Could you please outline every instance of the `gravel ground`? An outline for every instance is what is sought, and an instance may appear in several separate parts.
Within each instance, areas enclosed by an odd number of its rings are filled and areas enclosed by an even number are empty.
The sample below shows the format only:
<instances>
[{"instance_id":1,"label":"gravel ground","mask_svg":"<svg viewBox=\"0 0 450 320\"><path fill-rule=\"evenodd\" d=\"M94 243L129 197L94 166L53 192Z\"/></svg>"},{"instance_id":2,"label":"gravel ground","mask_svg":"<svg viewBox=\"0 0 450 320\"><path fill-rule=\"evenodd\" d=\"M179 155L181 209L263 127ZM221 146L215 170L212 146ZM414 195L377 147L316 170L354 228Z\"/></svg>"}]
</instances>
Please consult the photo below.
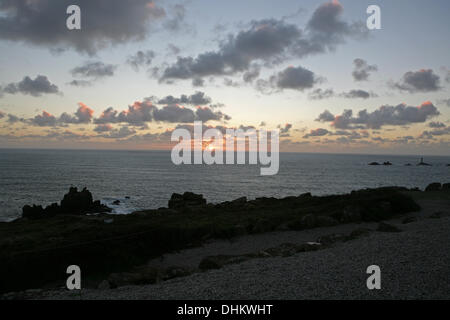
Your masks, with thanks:
<instances>
[{"instance_id":1,"label":"gravel ground","mask_svg":"<svg viewBox=\"0 0 450 320\"><path fill-rule=\"evenodd\" d=\"M330 248L318 251L298 253L290 257L277 257L252 260L222 268L167 281L155 285L129 286L109 290L83 289L81 296L84 299L450 299L450 218L448 214L438 219L432 219L425 217L432 211L425 209L418 213L419 221L402 225L397 219L389 222L401 228L404 232L394 233L372 232L369 236L343 243L338 243ZM346 234L357 227L368 227L375 230L376 224L358 224L316 229L298 232L277 232L238 238L234 242L220 241L207 244L200 248L196 248L165 256L164 259L150 261L151 265L174 265L196 266L202 257L215 254L236 254L253 252L285 242L300 243L307 241L315 241L318 236L337 232ZM366 270L368 266L374 264L381 267L381 290L368 290L366 286L367 277ZM39 298L48 299L80 299L80 294L65 290L44 292ZM446 202L443 207L448 213L450 206Z\"/></svg>"}]
</instances>

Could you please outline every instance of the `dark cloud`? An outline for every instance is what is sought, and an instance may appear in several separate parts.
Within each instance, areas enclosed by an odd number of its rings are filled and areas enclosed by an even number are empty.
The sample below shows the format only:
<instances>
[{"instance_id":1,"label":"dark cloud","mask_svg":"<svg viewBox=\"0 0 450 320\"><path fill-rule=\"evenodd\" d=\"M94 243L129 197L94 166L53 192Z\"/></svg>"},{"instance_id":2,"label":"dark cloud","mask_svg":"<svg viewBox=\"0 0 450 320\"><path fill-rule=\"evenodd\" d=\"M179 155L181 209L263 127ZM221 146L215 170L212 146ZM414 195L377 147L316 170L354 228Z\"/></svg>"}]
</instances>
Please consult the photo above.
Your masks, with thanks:
<instances>
[{"instance_id":1,"label":"dark cloud","mask_svg":"<svg viewBox=\"0 0 450 320\"><path fill-rule=\"evenodd\" d=\"M151 64L153 59L155 56L155 52L151 50L146 50L148 51L139 51L135 54L131 56L127 59L127 64L129 64L136 71L140 71L138 70L142 67L147 67Z\"/></svg>"},{"instance_id":2,"label":"dark cloud","mask_svg":"<svg viewBox=\"0 0 450 320\"><path fill-rule=\"evenodd\" d=\"M320 114L316 120L316 121L325 122L330 122L334 120L335 118L335 117L330 111L326 110L324 112Z\"/></svg>"},{"instance_id":3,"label":"dark cloud","mask_svg":"<svg viewBox=\"0 0 450 320\"><path fill-rule=\"evenodd\" d=\"M205 94L205 93L200 91L196 91L194 94L187 96L189 95L184 95L184 94L179 97L175 97L171 95L165 97L161 99L156 102L158 104L174 104L199 105L204 105L208 104L212 102L212 99Z\"/></svg>"},{"instance_id":4,"label":"dark cloud","mask_svg":"<svg viewBox=\"0 0 450 320\"><path fill-rule=\"evenodd\" d=\"M200 120L206 122L212 120L230 120L231 118L227 115L219 111L212 111L212 109L206 106L197 108L196 110L189 109L175 103L168 103L174 99L178 99L171 96L171 98L164 98L163 104L168 104L161 108L156 107L150 100L145 100L142 102L137 101L126 110L119 113L111 107L106 109L98 118L94 119L94 123L99 124L126 123L135 126L143 126L145 123L154 121L172 123L185 123L192 122L196 120ZM189 97L185 96L192 105L197 105L200 100L197 99L205 99L204 95L198 95L194 94Z\"/></svg>"},{"instance_id":5,"label":"dark cloud","mask_svg":"<svg viewBox=\"0 0 450 320\"><path fill-rule=\"evenodd\" d=\"M252 65L249 70L243 74L243 80L248 83L253 81L259 77L260 73L260 67L257 65Z\"/></svg>"},{"instance_id":6,"label":"dark cloud","mask_svg":"<svg viewBox=\"0 0 450 320\"><path fill-rule=\"evenodd\" d=\"M92 85L92 82L87 80L73 80L67 84L77 87L88 87Z\"/></svg>"},{"instance_id":7,"label":"dark cloud","mask_svg":"<svg viewBox=\"0 0 450 320\"><path fill-rule=\"evenodd\" d=\"M440 122L431 122L427 125L431 128L443 128L447 126L444 123Z\"/></svg>"},{"instance_id":8,"label":"dark cloud","mask_svg":"<svg viewBox=\"0 0 450 320\"><path fill-rule=\"evenodd\" d=\"M264 93L270 93L274 91L279 91L285 89L292 89L302 91L306 89L312 88L315 84L321 81L321 78L317 77L313 72L309 70L299 66L300 67L289 67L285 69L270 77L269 80L265 80L259 79L256 83L257 89Z\"/></svg>"},{"instance_id":9,"label":"dark cloud","mask_svg":"<svg viewBox=\"0 0 450 320\"><path fill-rule=\"evenodd\" d=\"M159 121L173 123L187 123L195 121L195 115L193 110L176 105L169 105L159 109L155 110L153 113L155 121Z\"/></svg>"},{"instance_id":10,"label":"dark cloud","mask_svg":"<svg viewBox=\"0 0 450 320\"><path fill-rule=\"evenodd\" d=\"M319 6L307 24L306 32L302 31L297 25L287 23L283 20L268 19L251 22L248 28L228 37L225 41L221 42L218 50L205 52L195 57L178 57L176 62L163 70L160 80L165 82L177 79L187 79L200 78L208 76L221 76L250 71L245 77L250 81L254 76L255 70L251 70L252 65L260 61L267 65L277 64L289 58L300 57L334 50L337 45L344 42L346 38L356 36L363 36L367 34L367 28L363 28L361 24L350 24L341 20L342 7L339 3L333 2Z\"/></svg>"},{"instance_id":11,"label":"dark cloud","mask_svg":"<svg viewBox=\"0 0 450 320\"><path fill-rule=\"evenodd\" d=\"M76 67L71 70L71 74L75 77L89 78L94 80L106 77L110 77L113 76L115 71L117 67L116 65L108 64L99 61L97 62L86 62L83 66Z\"/></svg>"},{"instance_id":12,"label":"dark cloud","mask_svg":"<svg viewBox=\"0 0 450 320\"><path fill-rule=\"evenodd\" d=\"M303 136L303 138L316 137L324 136L330 133L327 129L321 128L317 128L319 129L314 129L310 131L311 132Z\"/></svg>"},{"instance_id":13,"label":"dark cloud","mask_svg":"<svg viewBox=\"0 0 450 320\"><path fill-rule=\"evenodd\" d=\"M355 58L353 62L354 66L354 70L352 73L352 75L355 81L367 81L370 75L370 73L378 70L378 67L375 65L369 65L365 60L358 58L356 60Z\"/></svg>"},{"instance_id":14,"label":"dark cloud","mask_svg":"<svg viewBox=\"0 0 450 320\"><path fill-rule=\"evenodd\" d=\"M118 0L60 0L56 1L38 0L31 1L25 0L0 0L0 39L23 42L50 48L73 48L78 51L93 54L98 50L105 47L131 41L144 39L150 31L149 27L151 23L165 16L165 11L150 0L132 0L128 1ZM81 10L81 31L68 30L66 26L66 20L68 16L66 12L67 7L73 4L80 6Z\"/></svg>"},{"instance_id":15,"label":"dark cloud","mask_svg":"<svg viewBox=\"0 0 450 320\"><path fill-rule=\"evenodd\" d=\"M321 89L319 88L314 90L308 95L309 99L315 100L319 100L326 99L334 97L339 97L343 98L352 99L358 98L367 99L371 97L376 97L378 96L374 93L359 89L353 89L347 92L337 93L335 93L333 89Z\"/></svg>"},{"instance_id":16,"label":"dark cloud","mask_svg":"<svg viewBox=\"0 0 450 320\"><path fill-rule=\"evenodd\" d=\"M407 91L411 93L420 92L428 92L440 90L441 88L439 84L440 82L440 77L434 73L432 69L422 69L418 71L409 71L404 74L401 81L393 84L394 88L398 89L402 91Z\"/></svg>"},{"instance_id":17,"label":"dark cloud","mask_svg":"<svg viewBox=\"0 0 450 320\"><path fill-rule=\"evenodd\" d=\"M75 113L74 115L69 115L71 114L64 113L59 117L58 122L60 124L75 124L90 123L93 117L93 115L94 111L86 105L83 103L79 103L79 107Z\"/></svg>"},{"instance_id":18,"label":"dark cloud","mask_svg":"<svg viewBox=\"0 0 450 320\"><path fill-rule=\"evenodd\" d=\"M197 87L203 87L205 82L203 79L199 78L194 78L192 81L192 86Z\"/></svg>"},{"instance_id":19,"label":"dark cloud","mask_svg":"<svg viewBox=\"0 0 450 320\"><path fill-rule=\"evenodd\" d=\"M30 123L37 126L43 126L41 127L48 126L56 126L57 122L57 118L49 113L45 111L43 111L41 115L36 115L34 118L30 119Z\"/></svg>"},{"instance_id":20,"label":"dark cloud","mask_svg":"<svg viewBox=\"0 0 450 320\"><path fill-rule=\"evenodd\" d=\"M346 98L351 99L358 98L367 99L371 97L375 97L378 96L374 93L359 89L355 89L357 90L349 90L351 91L341 93L340 96Z\"/></svg>"},{"instance_id":21,"label":"dark cloud","mask_svg":"<svg viewBox=\"0 0 450 320\"><path fill-rule=\"evenodd\" d=\"M422 132L422 133L419 137L419 139L434 139L435 135L436 136L450 135L450 126L448 127L439 128L432 130L428 131L428 130Z\"/></svg>"},{"instance_id":22,"label":"dark cloud","mask_svg":"<svg viewBox=\"0 0 450 320\"><path fill-rule=\"evenodd\" d=\"M292 129L292 124L288 123L287 122L284 126L280 125L277 126L277 127L280 131L280 137L289 137L290 135L289 131Z\"/></svg>"},{"instance_id":23,"label":"dark cloud","mask_svg":"<svg viewBox=\"0 0 450 320\"><path fill-rule=\"evenodd\" d=\"M22 93L20 94L30 95L36 97L40 96L43 94L60 94L58 87L50 82L47 77L42 75L38 75L34 80L28 76L24 77L22 81L15 83L10 83L0 90L4 93L13 94Z\"/></svg>"},{"instance_id":24,"label":"dark cloud","mask_svg":"<svg viewBox=\"0 0 450 320\"><path fill-rule=\"evenodd\" d=\"M335 116L332 120L332 114L326 111L319 116L318 120L324 122L330 122L332 126L338 129L359 129L363 128L378 129L384 126L390 125L393 126L402 126L415 123L423 123L427 121L431 118L440 114L436 107L431 102L427 101L419 106L406 106L405 104L401 104L394 106L385 105L372 112L368 112L366 109L359 111L356 117L353 116L353 110L346 110L340 115Z\"/></svg>"},{"instance_id":25,"label":"dark cloud","mask_svg":"<svg viewBox=\"0 0 450 320\"><path fill-rule=\"evenodd\" d=\"M47 127L66 126L69 124L85 124L90 123L93 117L94 111L86 105L82 103L79 103L79 106L76 112L72 115L66 113L62 113L58 118L44 110L41 115L40 114L30 119L19 119L15 117L13 122L19 121L31 124L36 126Z\"/></svg>"},{"instance_id":26,"label":"dark cloud","mask_svg":"<svg viewBox=\"0 0 450 320\"><path fill-rule=\"evenodd\" d=\"M315 100L319 100L326 99L333 97L335 94L333 89L323 89L319 88L314 90L308 95L309 99Z\"/></svg>"}]
</instances>

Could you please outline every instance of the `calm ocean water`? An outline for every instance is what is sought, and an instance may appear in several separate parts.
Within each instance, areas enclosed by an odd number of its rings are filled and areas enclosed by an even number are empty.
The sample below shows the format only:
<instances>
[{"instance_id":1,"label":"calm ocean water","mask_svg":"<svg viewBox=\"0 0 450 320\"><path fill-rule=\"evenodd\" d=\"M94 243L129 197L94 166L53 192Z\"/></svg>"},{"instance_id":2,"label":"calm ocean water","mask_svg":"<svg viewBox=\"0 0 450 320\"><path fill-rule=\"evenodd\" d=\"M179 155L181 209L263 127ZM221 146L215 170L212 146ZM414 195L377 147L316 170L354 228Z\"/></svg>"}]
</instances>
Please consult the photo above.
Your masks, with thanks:
<instances>
[{"instance_id":1,"label":"calm ocean water","mask_svg":"<svg viewBox=\"0 0 450 320\"><path fill-rule=\"evenodd\" d=\"M81 188L86 186L93 193L94 199L99 199L114 208L115 213L127 213L139 209L146 209L167 206L167 202L173 192L181 193L188 191L203 194L209 202L218 202L246 196L250 199L262 196L271 196L280 197L310 192L315 195L342 193L361 188L393 185L423 188L431 182L450 182L450 167L445 166L450 162L450 157L425 157L425 161L434 165L430 167L415 167L420 157L408 156L305 154L284 153L280 154L280 170L276 176L260 176L259 165L186 165L176 166L171 163L169 151L104 151L52 150L10 150L0 149L0 222L18 217L24 204L47 204L60 201L71 185ZM391 161L393 166L367 166L372 161ZM117 199L121 200L121 205L113 207L110 203ZM414 166L403 166L411 162Z\"/></svg>"}]
</instances>

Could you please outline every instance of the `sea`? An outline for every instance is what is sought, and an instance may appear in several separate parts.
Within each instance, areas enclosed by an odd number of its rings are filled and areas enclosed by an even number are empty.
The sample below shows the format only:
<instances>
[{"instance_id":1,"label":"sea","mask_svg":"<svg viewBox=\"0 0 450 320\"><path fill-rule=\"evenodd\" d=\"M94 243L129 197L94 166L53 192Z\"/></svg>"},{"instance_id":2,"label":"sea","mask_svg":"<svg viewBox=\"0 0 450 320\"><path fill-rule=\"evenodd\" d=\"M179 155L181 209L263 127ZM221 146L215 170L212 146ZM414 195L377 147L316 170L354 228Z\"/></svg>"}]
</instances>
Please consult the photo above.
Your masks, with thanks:
<instances>
[{"instance_id":1,"label":"sea","mask_svg":"<svg viewBox=\"0 0 450 320\"><path fill-rule=\"evenodd\" d=\"M245 196L249 199L260 197L284 197L310 192L314 195L341 194L359 189L386 186L399 186L424 188L431 182L450 182L450 157L438 156L428 156L423 159L432 166L416 166L422 156L332 154L280 153L279 173L271 176L261 176L260 165L173 165L169 151L65 150L0 149L0 221L10 221L20 216L22 206L36 204L45 206L60 201L71 186L86 187L92 192L94 198L111 207L114 214L124 214L143 209L153 209L166 206L172 193L182 193L188 191L203 194L207 201L214 203L230 200ZM378 162L390 161L392 166L368 166L373 161ZM121 202L116 205L112 204L116 200Z\"/></svg>"}]
</instances>

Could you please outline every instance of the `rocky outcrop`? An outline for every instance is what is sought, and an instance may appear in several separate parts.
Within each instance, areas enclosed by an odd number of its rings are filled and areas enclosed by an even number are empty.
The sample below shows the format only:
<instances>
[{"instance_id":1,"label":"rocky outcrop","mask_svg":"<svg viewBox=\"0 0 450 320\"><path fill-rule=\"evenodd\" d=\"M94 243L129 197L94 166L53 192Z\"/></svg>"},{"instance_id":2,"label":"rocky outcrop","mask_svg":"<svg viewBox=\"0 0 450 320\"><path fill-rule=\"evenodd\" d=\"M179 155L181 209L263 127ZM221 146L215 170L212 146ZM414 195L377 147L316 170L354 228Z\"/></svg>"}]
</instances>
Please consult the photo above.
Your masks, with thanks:
<instances>
[{"instance_id":1,"label":"rocky outcrop","mask_svg":"<svg viewBox=\"0 0 450 320\"><path fill-rule=\"evenodd\" d=\"M71 187L68 193L64 195L64 197L60 205L54 203L44 208L40 205L25 205L22 210L22 218L37 219L49 217L61 214L71 214L80 215L88 213L100 213L111 212L110 208L100 203L100 200L94 201L91 192L85 188L81 191L78 191L76 187Z\"/></svg>"},{"instance_id":2,"label":"rocky outcrop","mask_svg":"<svg viewBox=\"0 0 450 320\"><path fill-rule=\"evenodd\" d=\"M185 208L194 207L205 206L207 202L206 203L206 199L204 199L202 194L197 194L190 192L186 192L182 195L177 193L173 193L168 203L168 207L171 209L181 209Z\"/></svg>"},{"instance_id":3,"label":"rocky outcrop","mask_svg":"<svg viewBox=\"0 0 450 320\"><path fill-rule=\"evenodd\" d=\"M439 191L443 188L442 187L441 183L432 183L428 185L425 189L425 191Z\"/></svg>"}]
</instances>

